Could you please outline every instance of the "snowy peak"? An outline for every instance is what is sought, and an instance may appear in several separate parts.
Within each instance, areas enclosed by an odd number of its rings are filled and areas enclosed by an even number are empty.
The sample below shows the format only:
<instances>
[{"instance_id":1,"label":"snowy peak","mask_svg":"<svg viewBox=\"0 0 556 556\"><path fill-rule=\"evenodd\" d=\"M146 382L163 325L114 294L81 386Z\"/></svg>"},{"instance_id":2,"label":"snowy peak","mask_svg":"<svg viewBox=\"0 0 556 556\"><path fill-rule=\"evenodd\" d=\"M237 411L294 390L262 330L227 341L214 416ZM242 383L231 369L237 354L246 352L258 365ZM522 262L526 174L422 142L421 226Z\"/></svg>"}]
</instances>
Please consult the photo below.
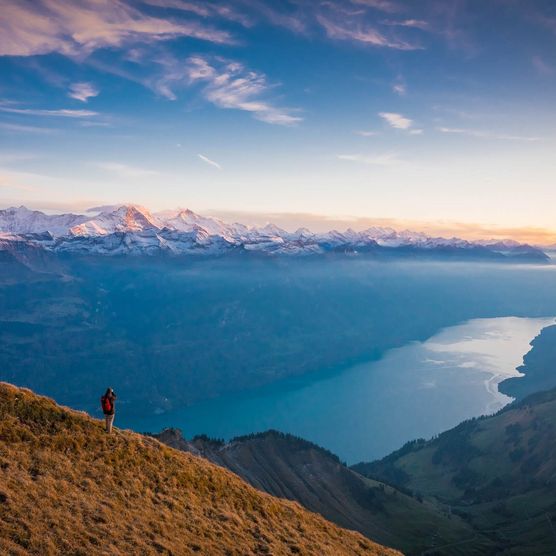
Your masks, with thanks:
<instances>
[{"instance_id":1,"label":"snowy peak","mask_svg":"<svg viewBox=\"0 0 556 556\"><path fill-rule=\"evenodd\" d=\"M11 207L0 211L0 231L21 234L37 234L48 232L54 236L61 236L66 235L71 227L78 225L85 221L87 217L80 215L70 214L48 215L39 211L30 210L23 206L18 207Z\"/></svg>"},{"instance_id":2,"label":"snowy peak","mask_svg":"<svg viewBox=\"0 0 556 556\"><path fill-rule=\"evenodd\" d=\"M70 229L70 233L75 236L99 236L111 234L117 232L139 232L151 229L159 229L164 226L146 208L135 205L124 205L111 212L103 212Z\"/></svg>"},{"instance_id":3,"label":"snowy peak","mask_svg":"<svg viewBox=\"0 0 556 556\"><path fill-rule=\"evenodd\" d=\"M179 211L175 216L164 220L164 223L167 227L181 231L190 231L196 228L204 228L209 234L218 235L226 230L226 225L222 222L216 219L203 217L188 209L184 209Z\"/></svg>"}]
</instances>

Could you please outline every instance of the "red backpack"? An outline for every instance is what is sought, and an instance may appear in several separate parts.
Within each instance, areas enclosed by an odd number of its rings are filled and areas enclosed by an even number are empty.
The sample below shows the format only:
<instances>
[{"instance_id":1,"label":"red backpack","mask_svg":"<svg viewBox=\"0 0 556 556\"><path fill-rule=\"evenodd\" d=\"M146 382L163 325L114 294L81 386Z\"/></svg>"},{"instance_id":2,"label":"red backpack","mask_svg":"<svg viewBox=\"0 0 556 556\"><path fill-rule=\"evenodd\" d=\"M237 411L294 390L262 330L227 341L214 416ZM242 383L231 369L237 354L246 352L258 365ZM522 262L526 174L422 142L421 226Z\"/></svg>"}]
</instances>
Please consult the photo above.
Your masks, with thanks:
<instances>
[{"instance_id":1,"label":"red backpack","mask_svg":"<svg viewBox=\"0 0 556 556\"><path fill-rule=\"evenodd\" d=\"M101 405L103 412L108 413L112 411L112 403L109 397L105 395L104 394L101 398Z\"/></svg>"}]
</instances>

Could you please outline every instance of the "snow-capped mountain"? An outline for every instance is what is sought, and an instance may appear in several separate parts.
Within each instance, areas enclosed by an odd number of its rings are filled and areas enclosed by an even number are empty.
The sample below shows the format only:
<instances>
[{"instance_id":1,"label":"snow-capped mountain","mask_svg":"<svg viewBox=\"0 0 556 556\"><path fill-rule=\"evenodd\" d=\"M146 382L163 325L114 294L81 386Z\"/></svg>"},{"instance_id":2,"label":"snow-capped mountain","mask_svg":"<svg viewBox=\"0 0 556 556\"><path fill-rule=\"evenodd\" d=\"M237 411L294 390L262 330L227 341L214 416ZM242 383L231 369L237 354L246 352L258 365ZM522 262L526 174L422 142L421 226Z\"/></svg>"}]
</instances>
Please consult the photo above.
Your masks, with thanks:
<instances>
[{"instance_id":1,"label":"snow-capped mountain","mask_svg":"<svg viewBox=\"0 0 556 556\"><path fill-rule=\"evenodd\" d=\"M86 221L89 217L81 215L69 214L47 215L42 212L30 210L23 206L17 208L13 207L4 210L0 210L0 231L18 234L39 233L48 232L54 236L62 236L67 234L70 228L77 226Z\"/></svg>"},{"instance_id":2,"label":"snow-capped mountain","mask_svg":"<svg viewBox=\"0 0 556 556\"><path fill-rule=\"evenodd\" d=\"M456 257L544 261L549 259L541 249L512 241L470 241L458 238L434 238L420 232L403 231L382 227L373 227L359 232L349 229L344 232L334 230L324 233L314 233L304 227L292 233L271 224L261 227L251 227L238 223L229 224L218 219L199 215L187 209L154 213L136 204L117 207L102 207L100 213L87 216L71 214L49 215L23 207L0 210L0 251L24 243L49 251L80 254L137 255L166 253L176 255L196 254L219 255L231 252L245 252L280 255L322 255L328 253L392 255L414 256L423 254Z\"/></svg>"},{"instance_id":3,"label":"snow-capped mountain","mask_svg":"<svg viewBox=\"0 0 556 556\"><path fill-rule=\"evenodd\" d=\"M110 212L102 212L98 215L70 228L69 233L74 236L102 236L112 234L116 232L140 232L151 229L159 229L164 226L160 221L151 214L146 208L135 205L122 206Z\"/></svg>"}]
</instances>

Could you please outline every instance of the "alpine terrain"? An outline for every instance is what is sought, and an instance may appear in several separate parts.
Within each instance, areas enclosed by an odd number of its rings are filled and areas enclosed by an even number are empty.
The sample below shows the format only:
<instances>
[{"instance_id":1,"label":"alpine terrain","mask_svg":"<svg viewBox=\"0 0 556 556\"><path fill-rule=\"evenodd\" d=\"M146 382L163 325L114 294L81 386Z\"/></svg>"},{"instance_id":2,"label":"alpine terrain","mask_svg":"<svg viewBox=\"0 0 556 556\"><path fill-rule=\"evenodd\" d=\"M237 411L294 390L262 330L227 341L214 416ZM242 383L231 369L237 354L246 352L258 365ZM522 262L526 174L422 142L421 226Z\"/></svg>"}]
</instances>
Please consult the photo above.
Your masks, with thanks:
<instances>
[{"instance_id":1,"label":"alpine terrain","mask_svg":"<svg viewBox=\"0 0 556 556\"><path fill-rule=\"evenodd\" d=\"M172 449L151 438L126 431L117 431L110 436L104 432L101 423L84 414L60 407L51 400L0 382L0 553L15 556L33 554L43 556L60 554L85 555L175 554L234 555L369 555L394 556L397 552L371 542L358 533L341 529L294 503L278 499L255 490L235 475L201 458Z\"/></svg>"}]
</instances>

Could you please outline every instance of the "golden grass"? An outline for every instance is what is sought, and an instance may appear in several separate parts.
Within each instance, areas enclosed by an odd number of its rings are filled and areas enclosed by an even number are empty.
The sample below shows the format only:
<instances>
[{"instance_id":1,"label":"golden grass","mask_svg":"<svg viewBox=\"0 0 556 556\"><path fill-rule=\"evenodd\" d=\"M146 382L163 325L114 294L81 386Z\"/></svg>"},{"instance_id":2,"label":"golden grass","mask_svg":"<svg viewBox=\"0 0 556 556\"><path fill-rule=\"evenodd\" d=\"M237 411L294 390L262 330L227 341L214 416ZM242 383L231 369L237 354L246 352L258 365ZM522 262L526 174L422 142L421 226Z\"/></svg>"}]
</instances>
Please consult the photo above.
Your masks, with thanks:
<instances>
[{"instance_id":1,"label":"golden grass","mask_svg":"<svg viewBox=\"0 0 556 556\"><path fill-rule=\"evenodd\" d=\"M255 490L233 474L202 459L170 448L153 439L119 429L111 436L104 433L101 423L84 414L59 407L50 399L38 396L27 390L0 383L0 553L12 555L111 555L190 554L238 556L242 555L394 555L399 553L372 543L359 534L342 529L290 502L278 499Z\"/></svg>"}]
</instances>

